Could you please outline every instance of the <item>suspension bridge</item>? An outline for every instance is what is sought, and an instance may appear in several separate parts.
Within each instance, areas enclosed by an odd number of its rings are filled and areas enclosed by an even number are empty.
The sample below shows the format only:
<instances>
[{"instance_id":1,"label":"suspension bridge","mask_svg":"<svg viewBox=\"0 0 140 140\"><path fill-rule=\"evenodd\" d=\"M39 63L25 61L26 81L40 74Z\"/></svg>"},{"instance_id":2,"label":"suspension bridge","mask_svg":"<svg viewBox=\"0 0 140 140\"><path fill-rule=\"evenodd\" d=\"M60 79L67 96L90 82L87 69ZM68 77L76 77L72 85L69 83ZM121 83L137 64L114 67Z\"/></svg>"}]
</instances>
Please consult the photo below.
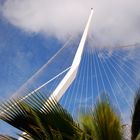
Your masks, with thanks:
<instances>
[{"instance_id":1,"label":"suspension bridge","mask_svg":"<svg viewBox=\"0 0 140 140\"><path fill-rule=\"evenodd\" d=\"M103 47L94 46L95 41L93 36L88 36L88 32L90 28L90 24L92 20L93 14L93 10L92 8L85 28L79 44L77 49L75 53L69 53L64 56L68 58L70 54L74 55L71 60L71 64L57 74L56 74L47 81L38 86L37 88L28 94L22 97L20 101L22 101L35 94L39 91L44 89L50 85L50 91L48 95L51 98L55 98L59 102L66 108L74 115L77 110L84 106L85 110L94 105L96 100L100 98L102 92L107 93L109 97L113 102L115 106L119 111L124 121L128 121L128 114L132 107L132 99L136 90L139 86L139 79L140 77L135 75L139 69L138 67L139 59L138 51L139 49L136 44L125 45L113 48L109 47ZM69 43L74 38L70 38L58 52L44 65L24 84L21 87L13 96L18 96L18 93L22 92L22 89L26 89L28 85L32 83L36 77L45 69L43 68L49 67L50 63L55 60L56 61L58 55L59 55L68 47ZM89 39L93 45L89 45L93 47L87 47ZM12 106L2 111L1 114L9 110ZM66 60L67 58L62 58Z\"/></svg>"}]
</instances>

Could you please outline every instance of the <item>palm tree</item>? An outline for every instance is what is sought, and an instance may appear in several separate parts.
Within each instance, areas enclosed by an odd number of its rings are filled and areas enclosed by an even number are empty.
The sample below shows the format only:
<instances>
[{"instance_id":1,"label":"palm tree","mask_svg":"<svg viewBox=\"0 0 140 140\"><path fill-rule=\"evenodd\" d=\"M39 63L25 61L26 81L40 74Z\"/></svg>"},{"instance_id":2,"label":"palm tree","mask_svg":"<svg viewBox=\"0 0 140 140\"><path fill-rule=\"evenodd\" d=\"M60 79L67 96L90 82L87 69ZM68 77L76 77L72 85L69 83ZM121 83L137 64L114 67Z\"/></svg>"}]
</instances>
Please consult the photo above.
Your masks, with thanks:
<instances>
[{"instance_id":1,"label":"palm tree","mask_svg":"<svg viewBox=\"0 0 140 140\"><path fill-rule=\"evenodd\" d=\"M94 137L94 140L122 140L123 138L123 130L121 124L120 118L117 116L119 116L115 110L110 104L108 99L103 97L103 98L96 103L95 108L94 110L87 114L82 116L81 119L82 128L89 134L93 137Z\"/></svg>"},{"instance_id":2,"label":"palm tree","mask_svg":"<svg viewBox=\"0 0 140 140\"><path fill-rule=\"evenodd\" d=\"M14 100L14 99L9 101L1 106L1 110L2 112L8 108L10 106L12 107L11 108L4 112L0 117L3 120L15 127L24 132L27 132L21 136L27 140L31 139L34 140L57 140L93 140L121 140L123 136L121 130L121 126L120 119L117 115L117 114L111 106L108 100L104 100L98 101L96 105L94 110L86 114L80 116L79 123L75 121L74 120L69 113L65 110L64 110L60 104L56 103L54 99L49 99L44 96L40 93L38 93L34 95L25 100L20 99Z\"/></svg>"}]
</instances>

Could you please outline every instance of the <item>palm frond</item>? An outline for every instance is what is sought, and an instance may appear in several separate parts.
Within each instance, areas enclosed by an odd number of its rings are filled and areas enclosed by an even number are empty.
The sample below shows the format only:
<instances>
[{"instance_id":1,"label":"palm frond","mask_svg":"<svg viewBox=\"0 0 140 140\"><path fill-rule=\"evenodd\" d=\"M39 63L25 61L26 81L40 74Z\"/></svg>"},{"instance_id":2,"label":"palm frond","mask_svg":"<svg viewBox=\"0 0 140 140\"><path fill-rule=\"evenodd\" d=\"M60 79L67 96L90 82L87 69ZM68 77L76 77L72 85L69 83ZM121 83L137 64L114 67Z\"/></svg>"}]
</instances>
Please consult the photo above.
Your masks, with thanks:
<instances>
[{"instance_id":1,"label":"palm frond","mask_svg":"<svg viewBox=\"0 0 140 140\"><path fill-rule=\"evenodd\" d=\"M132 134L131 139L134 140L135 140L140 131L140 88L136 93L136 95L134 101L134 108L132 116L132 121L131 132Z\"/></svg>"},{"instance_id":2,"label":"palm frond","mask_svg":"<svg viewBox=\"0 0 140 140\"><path fill-rule=\"evenodd\" d=\"M0 135L0 140L18 140L14 138L13 137L9 136L8 136Z\"/></svg>"},{"instance_id":3,"label":"palm frond","mask_svg":"<svg viewBox=\"0 0 140 140\"><path fill-rule=\"evenodd\" d=\"M78 136L81 131L80 129L68 112L62 108L60 104L59 104L53 99L49 99L40 93L39 93L30 97L25 100L20 99L16 100L11 100L1 105L1 112L0 119L1 119L15 127L27 133L31 138L35 140L42 139L53 139L54 137L54 133L51 132L56 132L57 136L59 131L60 135L62 138L69 139L73 139L73 137Z\"/></svg>"},{"instance_id":4,"label":"palm frond","mask_svg":"<svg viewBox=\"0 0 140 140\"><path fill-rule=\"evenodd\" d=\"M95 129L93 121L94 121L93 117L91 113L90 111L90 113L86 113L85 115L85 113L81 115L80 114L79 121L80 125L81 123L81 128L85 134L86 139L89 140L93 140L93 139L95 136L94 132L95 132L94 128Z\"/></svg>"},{"instance_id":5,"label":"palm frond","mask_svg":"<svg viewBox=\"0 0 140 140\"><path fill-rule=\"evenodd\" d=\"M119 118L117 113L116 113L114 108L111 105L108 98L106 96L102 96L100 102L99 100L95 106L94 110L90 112L89 113L82 116L81 119L82 128L88 135L86 136L91 136L86 139L90 140L121 140L123 139L123 135L122 130L120 118Z\"/></svg>"},{"instance_id":6,"label":"palm frond","mask_svg":"<svg viewBox=\"0 0 140 140\"><path fill-rule=\"evenodd\" d=\"M122 129L120 120L119 116L115 111L108 100L101 99L101 101L98 101L97 105L95 107L93 114L93 119L94 119L93 121L95 129L95 136L96 140L121 140L123 137L122 133Z\"/></svg>"}]
</instances>

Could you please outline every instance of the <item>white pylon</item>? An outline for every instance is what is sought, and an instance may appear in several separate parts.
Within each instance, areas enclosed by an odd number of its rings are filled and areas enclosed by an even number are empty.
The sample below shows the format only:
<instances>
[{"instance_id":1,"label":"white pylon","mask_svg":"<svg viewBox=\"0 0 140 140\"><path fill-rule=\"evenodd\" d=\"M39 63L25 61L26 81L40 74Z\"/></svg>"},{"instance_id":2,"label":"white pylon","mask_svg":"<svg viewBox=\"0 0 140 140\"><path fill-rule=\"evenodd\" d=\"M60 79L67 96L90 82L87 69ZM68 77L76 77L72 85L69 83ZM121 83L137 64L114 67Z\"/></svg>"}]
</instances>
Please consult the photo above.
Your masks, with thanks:
<instances>
[{"instance_id":1,"label":"white pylon","mask_svg":"<svg viewBox=\"0 0 140 140\"><path fill-rule=\"evenodd\" d=\"M76 53L72 64L70 69L65 76L58 85L54 91L51 95L50 97L52 100L52 98L56 100L57 101L59 101L64 94L66 90L67 90L74 80L77 74L78 69L81 61L81 59L83 52L87 36L88 32L92 17L93 13L93 9L91 9L91 12L88 19L86 26L81 39L79 46Z\"/></svg>"}]
</instances>

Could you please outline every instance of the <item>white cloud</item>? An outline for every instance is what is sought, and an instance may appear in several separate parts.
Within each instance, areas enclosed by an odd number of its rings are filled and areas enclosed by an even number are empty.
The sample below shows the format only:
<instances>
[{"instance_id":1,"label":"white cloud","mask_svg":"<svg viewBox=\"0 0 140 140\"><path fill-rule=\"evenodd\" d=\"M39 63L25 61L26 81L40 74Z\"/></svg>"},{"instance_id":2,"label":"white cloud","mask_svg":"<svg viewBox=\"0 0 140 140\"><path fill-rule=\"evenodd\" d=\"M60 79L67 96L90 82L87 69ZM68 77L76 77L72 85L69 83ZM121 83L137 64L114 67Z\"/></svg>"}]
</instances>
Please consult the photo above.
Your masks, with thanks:
<instances>
[{"instance_id":1,"label":"white cloud","mask_svg":"<svg viewBox=\"0 0 140 140\"><path fill-rule=\"evenodd\" d=\"M11 23L27 32L32 33L42 33L46 35L51 35L56 37L62 40L67 38L71 34L76 35L80 33L83 29L88 17L91 6L94 10L93 20L91 29L94 36L96 40L101 44L107 45L114 44L139 42L140 30L139 26L140 20L140 0L120 0L116 1L108 0L103 1L99 0L57 0L59 1L53 0L6 0L2 7L2 13L5 18Z\"/></svg>"}]
</instances>

